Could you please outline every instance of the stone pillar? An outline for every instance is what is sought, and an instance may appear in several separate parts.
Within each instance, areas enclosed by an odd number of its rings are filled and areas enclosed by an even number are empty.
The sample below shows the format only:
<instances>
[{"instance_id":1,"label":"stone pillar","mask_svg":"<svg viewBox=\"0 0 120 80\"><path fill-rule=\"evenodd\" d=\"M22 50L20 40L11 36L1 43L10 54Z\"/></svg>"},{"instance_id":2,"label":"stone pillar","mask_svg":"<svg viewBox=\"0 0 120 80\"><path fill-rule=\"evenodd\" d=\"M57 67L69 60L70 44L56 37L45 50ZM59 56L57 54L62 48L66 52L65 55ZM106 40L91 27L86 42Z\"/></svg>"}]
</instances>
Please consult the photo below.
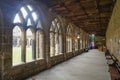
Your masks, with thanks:
<instances>
[{"instance_id":1,"label":"stone pillar","mask_svg":"<svg viewBox=\"0 0 120 80\"><path fill-rule=\"evenodd\" d=\"M84 48L83 49L84 42L84 38L83 40L84 36L83 31L82 32L82 51Z\"/></svg>"},{"instance_id":2,"label":"stone pillar","mask_svg":"<svg viewBox=\"0 0 120 80\"><path fill-rule=\"evenodd\" d=\"M0 80L4 80L2 79L3 67L3 23L2 12L0 8Z\"/></svg>"},{"instance_id":3,"label":"stone pillar","mask_svg":"<svg viewBox=\"0 0 120 80\"><path fill-rule=\"evenodd\" d=\"M62 35L63 35L62 38L62 45L63 43L62 48L64 59L65 61L66 59L66 48L67 50L66 46L67 42L66 41L66 35L67 37L66 31L66 26L67 25L63 24L63 26L62 30L63 28L62 32L63 30ZM65 29L63 29L64 27Z\"/></svg>"},{"instance_id":4,"label":"stone pillar","mask_svg":"<svg viewBox=\"0 0 120 80\"><path fill-rule=\"evenodd\" d=\"M12 65L12 27L13 25L9 22L7 18L4 18L4 23L5 21L4 26L4 27L2 35L3 35L2 38L3 39L2 44L2 80L6 80L10 77L7 76L11 73L10 72ZM10 80L12 78L11 76Z\"/></svg>"},{"instance_id":5,"label":"stone pillar","mask_svg":"<svg viewBox=\"0 0 120 80\"><path fill-rule=\"evenodd\" d=\"M44 33L45 37L44 35L44 47L45 45L44 49L44 53L47 53L45 54L44 54L46 61L47 68L50 68L51 66L50 53L50 37L49 28L46 27L45 29L47 32ZM49 27L51 26L45 25ZM48 30L49 31L47 31L47 30Z\"/></svg>"}]
</instances>

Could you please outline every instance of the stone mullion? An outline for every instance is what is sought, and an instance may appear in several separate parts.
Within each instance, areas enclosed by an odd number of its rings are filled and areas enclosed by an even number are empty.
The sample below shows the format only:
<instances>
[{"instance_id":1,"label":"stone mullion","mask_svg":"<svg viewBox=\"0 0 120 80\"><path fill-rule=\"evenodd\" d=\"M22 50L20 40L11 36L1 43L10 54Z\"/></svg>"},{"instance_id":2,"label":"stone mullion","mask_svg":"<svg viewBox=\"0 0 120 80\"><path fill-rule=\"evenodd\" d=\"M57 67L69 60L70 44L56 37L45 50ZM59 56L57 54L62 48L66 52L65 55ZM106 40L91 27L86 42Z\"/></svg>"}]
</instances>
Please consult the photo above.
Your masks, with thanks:
<instances>
[{"instance_id":1,"label":"stone mullion","mask_svg":"<svg viewBox=\"0 0 120 80\"><path fill-rule=\"evenodd\" d=\"M21 48L22 60L21 58L22 62L26 62L26 47L27 43L26 38L26 34L25 29L22 33L22 44Z\"/></svg>"},{"instance_id":2,"label":"stone mullion","mask_svg":"<svg viewBox=\"0 0 120 80\"><path fill-rule=\"evenodd\" d=\"M84 50L86 47L86 41L85 43L86 39L86 35L84 31Z\"/></svg>"},{"instance_id":3,"label":"stone mullion","mask_svg":"<svg viewBox=\"0 0 120 80\"><path fill-rule=\"evenodd\" d=\"M83 36L84 34L83 39L83 47L85 50L85 33L83 31Z\"/></svg>"},{"instance_id":4,"label":"stone mullion","mask_svg":"<svg viewBox=\"0 0 120 80\"><path fill-rule=\"evenodd\" d=\"M80 38L78 38L78 51L80 51ZM79 36L80 36L80 35L79 34Z\"/></svg>"},{"instance_id":5,"label":"stone mullion","mask_svg":"<svg viewBox=\"0 0 120 80\"><path fill-rule=\"evenodd\" d=\"M59 51L58 52L59 54L62 53L62 49L63 51L62 47L62 43L60 42L64 41L62 39L62 34L60 32L58 37L59 43L58 41Z\"/></svg>"},{"instance_id":6,"label":"stone mullion","mask_svg":"<svg viewBox=\"0 0 120 80\"><path fill-rule=\"evenodd\" d=\"M87 33L87 47L88 49L88 44L89 36Z\"/></svg>"},{"instance_id":7,"label":"stone mullion","mask_svg":"<svg viewBox=\"0 0 120 80\"><path fill-rule=\"evenodd\" d=\"M40 39L41 37L40 42L40 49L39 47L40 51L40 58L44 58L44 55L43 55L45 47L44 49L44 34L43 33L39 35L41 36Z\"/></svg>"},{"instance_id":8,"label":"stone mullion","mask_svg":"<svg viewBox=\"0 0 120 80\"><path fill-rule=\"evenodd\" d=\"M62 34L62 51L64 58L65 60L66 58L66 54L65 56L66 52L66 36L63 32Z\"/></svg>"},{"instance_id":9,"label":"stone mullion","mask_svg":"<svg viewBox=\"0 0 120 80\"><path fill-rule=\"evenodd\" d=\"M85 49L86 47L86 38L87 40L86 32L85 34Z\"/></svg>"},{"instance_id":10,"label":"stone mullion","mask_svg":"<svg viewBox=\"0 0 120 80\"><path fill-rule=\"evenodd\" d=\"M55 56L55 33L53 33L52 38L53 36L52 40L53 38L52 42L53 40L52 44L53 42L52 48L53 46L53 56Z\"/></svg>"},{"instance_id":11,"label":"stone mullion","mask_svg":"<svg viewBox=\"0 0 120 80\"><path fill-rule=\"evenodd\" d=\"M50 35L53 33L51 32L44 32L44 54L45 52L44 56L46 61L46 65L48 69L49 68L51 67L51 61L50 58L51 60L51 56L50 47L51 47L50 42L51 44L50 39ZM46 31L48 27L46 27L45 29ZM49 29L48 28L48 30L49 30ZM52 34L52 36L53 36L53 35Z\"/></svg>"},{"instance_id":12,"label":"stone mullion","mask_svg":"<svg viewBox=\"0 0 120 80\"><path fill-rule=\"evenodd\" d=\"M88 37L86 33L86 48L88 48L87 45Z\"/></svg>"},{"instance_id":13,"label":"stone mullion","mask_svg":"<svg viewBox=\"0 0 120 80\"><path fill-rule=\"evenodd\" d=\"M86 34L86 48L88 48L88 34Z\"/></svg>"},{"instance_id":14,"label":"stone mullion","mask_svg":"<svg viewBox=\"0 0 120 80\"><path fill-rule=\"evenodd\" d=\"M89 43L90 45L89 40L89 33L88 35L87 46L89 49Z\"/></svg>"},{"instance_id":15,"label":"stone mullion","mask_svg":"<svg viewBox=\"0 0 120 80\"><path fill-rule=\"evenodd\" d=\"M84 37L83 35L83 49L85 49L85 33L83 33Z\"/></svg>"},{"instance_id":16,"label":"stone mullion","mask_svg":"<svg viewBox=\"0 0 120 80\"><path fill-rule=\"evenodd\" d=\"M84 41L83 38L84 34L83 36L83 30L82 33L82 50L83 48Z\"/></svg>"},{"instance_id":17,"label":"stone mullion","mask_svg":"<svg viewBox=\"0 0 120 80\"><path fill-rule=\"evenodd\" d=\"M34 31L33 36L33 41L32 50L33 48L32 53L33 60L36 60L36 35Z\"/></svg>"},{"instance_id":18,"label":"stone mullion","mask_svg":"<svg viewBox=\"0 0 120 80\"><path fill-rule=\"evenodd\" d=\"M66 28L66 26L64 30L63 28L64 31L62 33L63 36L62 37L63 49L62 47L64 58L65 61L66 59L67 47L67 35L66 30L67 32ZM65 26L65 25L64 24L64 26Z\"/></svg>"},{"instance_id":19,"label":"stone mullion","mask_svg":"<svg viewBox=\"0 0 120 80\"><path fill-rule=\"evenodd\" d=\"M54 35L54 56L58 55L58 53L56 52L58 52L56 48L58 46L56 46L58 43L58 32L57 21L55 24L55 30L57 27L57 33L54 29L55 34Z\"/></svg>"},{"instance_id":20,"label":"stone mullion","mask_svg":"<svg viewBox=\"0 0 120 80\"><path fill-rule=\"evenodd\" d=\"M0 8L0 80L4 79L3 78L3 75L2 75L4 67L3 64L3 40L4 38L3 33L4 29L2 28L4 28L3 24L3 20L2 15L3 17L2 12Z\"/></svg>"}]
</instances>

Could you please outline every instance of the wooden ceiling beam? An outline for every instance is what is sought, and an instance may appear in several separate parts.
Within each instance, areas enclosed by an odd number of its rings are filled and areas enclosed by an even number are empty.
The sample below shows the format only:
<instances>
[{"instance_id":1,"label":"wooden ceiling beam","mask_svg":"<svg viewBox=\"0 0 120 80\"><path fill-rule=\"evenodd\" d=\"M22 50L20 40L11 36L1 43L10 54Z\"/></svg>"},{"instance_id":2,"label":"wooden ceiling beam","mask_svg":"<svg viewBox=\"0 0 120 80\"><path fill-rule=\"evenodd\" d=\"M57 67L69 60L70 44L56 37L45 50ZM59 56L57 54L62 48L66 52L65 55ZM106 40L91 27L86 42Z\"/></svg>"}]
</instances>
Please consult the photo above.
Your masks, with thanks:
<instances>
[{"instance_id":1,"label":"wooden ceiling beam","mask_svg":"<svg viewBox=\"0 0 120 80\"><path fill-rule=\"evenodd\" d=\"M114 2L112 1L114 0L37 0L38 2L41 1L45 3L53 12L55 12L60 15L68 19L77 26L78 26L84 30L85 30L90 33L95 33L97 35L105 35L105 30L106 32L107 27L112 11Z\"/></svg>"}]
</instances>

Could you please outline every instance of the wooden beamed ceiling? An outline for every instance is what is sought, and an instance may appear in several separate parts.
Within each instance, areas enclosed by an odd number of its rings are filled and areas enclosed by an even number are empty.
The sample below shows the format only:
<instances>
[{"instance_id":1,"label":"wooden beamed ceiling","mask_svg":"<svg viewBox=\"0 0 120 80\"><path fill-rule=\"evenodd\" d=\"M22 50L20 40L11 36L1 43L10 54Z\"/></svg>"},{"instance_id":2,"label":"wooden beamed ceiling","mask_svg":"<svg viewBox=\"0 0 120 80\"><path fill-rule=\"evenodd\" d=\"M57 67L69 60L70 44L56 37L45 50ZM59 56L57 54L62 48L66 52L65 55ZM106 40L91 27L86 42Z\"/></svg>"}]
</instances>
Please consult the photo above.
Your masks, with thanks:
<instances>
[{"instance_id":1,"label":"wooden beamed ceiling","mask_svg":"<svg viewBox=\"0 0 120 80\"><path fill-rule=\"evenodd\" d=\"M81 28L87 32L91 34L92 33L93 33L99 36L105 36L105 34L108 24L110 17L112 13L113 8L115 1L116 0L39 0L48 6L48 8L49 8L53 11L69 20L77 26ZM40 1L38 0L37 0L38 2Z\"/></svg>"}]
</instances>

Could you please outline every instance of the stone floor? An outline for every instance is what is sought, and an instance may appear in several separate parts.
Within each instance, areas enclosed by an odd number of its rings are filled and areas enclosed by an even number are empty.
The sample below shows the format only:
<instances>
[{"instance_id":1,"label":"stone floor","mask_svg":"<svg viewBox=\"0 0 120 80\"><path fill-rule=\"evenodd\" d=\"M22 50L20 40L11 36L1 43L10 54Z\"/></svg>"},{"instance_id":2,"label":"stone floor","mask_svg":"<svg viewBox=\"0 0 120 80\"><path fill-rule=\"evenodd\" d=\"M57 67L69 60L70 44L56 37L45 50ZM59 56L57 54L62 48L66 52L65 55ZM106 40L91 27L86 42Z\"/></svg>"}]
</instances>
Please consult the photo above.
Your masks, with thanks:
<instances>
[{"instance_id":1,"label":"stone floor","mask_svg":"<svg viewBox=\"0 0 120 80\"><path fill-rule=\"evenodd\" d=\"M106 60L104 54L104 53L94 49L95 50L90 50L89 52L85 53L83 53L83 54L73 58L56 66L50 69L44 71L40 73L39 74L32 77L28 79L25 80L111 80L110 76L110 72L109 74L108 69L109 69L107 63L106 65Z\"/></svg>"}]
</instances>

